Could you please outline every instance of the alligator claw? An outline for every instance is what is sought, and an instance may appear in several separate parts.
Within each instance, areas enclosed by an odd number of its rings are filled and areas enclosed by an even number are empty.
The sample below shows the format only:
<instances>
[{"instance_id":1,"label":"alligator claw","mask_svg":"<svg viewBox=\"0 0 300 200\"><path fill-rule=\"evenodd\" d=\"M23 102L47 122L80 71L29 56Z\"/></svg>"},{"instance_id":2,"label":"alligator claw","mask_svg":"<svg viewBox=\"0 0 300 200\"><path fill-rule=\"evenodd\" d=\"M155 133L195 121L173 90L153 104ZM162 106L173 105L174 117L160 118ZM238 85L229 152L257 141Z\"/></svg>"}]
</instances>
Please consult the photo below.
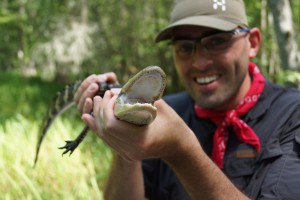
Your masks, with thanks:
<instances>
[{"instance_id":1,"label":"alligator claw","mask_svg":"<svg viewBox=\"0 0 300 200\"><path fill-rule=\"evenodd\" d=\"M81 132L79 136L74 140L72 141L66 141L66 145L62 147L59 147L59 149L67 149L61 154L63 155L69 152L71 153L69 154L70 156L73 152L82 141L85 137L86 136L88 131L89 131L89 127L87 125Z\"/></svg>"},{"instance_id":2,"label":"alligator claw","mask_svg":"<svg viewBox=\"0 0 300 200\"><path fill-rule=\"evenodd\" d=\"M62 147L59 147L59 149L65 149L65 151L61 154L63 155L69 152L70 152L69 157L77 147L79 145L78 141L77 143L75 139L74 141L66 141L66 145Z\"/></svg>"}]
</instances>

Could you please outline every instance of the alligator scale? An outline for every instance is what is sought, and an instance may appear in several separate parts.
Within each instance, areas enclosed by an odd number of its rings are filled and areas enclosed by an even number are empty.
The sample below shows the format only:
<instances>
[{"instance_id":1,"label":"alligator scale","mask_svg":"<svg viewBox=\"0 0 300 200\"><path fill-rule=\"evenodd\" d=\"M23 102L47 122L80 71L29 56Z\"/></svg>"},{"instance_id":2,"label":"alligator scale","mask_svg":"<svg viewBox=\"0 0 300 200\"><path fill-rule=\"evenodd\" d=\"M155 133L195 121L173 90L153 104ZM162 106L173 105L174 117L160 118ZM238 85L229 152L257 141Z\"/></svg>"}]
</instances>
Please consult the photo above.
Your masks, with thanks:
<instances>
[{"instance_id":1,"label":"alligator scale","mask_svg":"<svg viewBox=\"0 0 300 200\"><path fill-rule=\"evenodd\" d=\"M140 71L127 82L122 88L115 103L114 112L115 116L119 119L137 125L144 125L149 124L156 118L156 107L152 106L155 101L161 98L166 85L166 76L163 70L157 66L149 66ZM42 142L45 137L47 132L54 121L57 117L72 106L74 105L74 96L81 83L82 82L76 82L75 84L67 85L64 90L58 93L53 100L53 102L48 111L48 115L45 117L38 140L34 164L37 162L39 152ZM66 145L58 149L65 149L64 154L70 152L70 156L87 134L90 129L86 126L74 141L66 141ZM99 90L97 95L103 97L105 91L114 88L120 88L121 86L115 84L100 82L99 85Z\"/></svg>"}]
</instances>

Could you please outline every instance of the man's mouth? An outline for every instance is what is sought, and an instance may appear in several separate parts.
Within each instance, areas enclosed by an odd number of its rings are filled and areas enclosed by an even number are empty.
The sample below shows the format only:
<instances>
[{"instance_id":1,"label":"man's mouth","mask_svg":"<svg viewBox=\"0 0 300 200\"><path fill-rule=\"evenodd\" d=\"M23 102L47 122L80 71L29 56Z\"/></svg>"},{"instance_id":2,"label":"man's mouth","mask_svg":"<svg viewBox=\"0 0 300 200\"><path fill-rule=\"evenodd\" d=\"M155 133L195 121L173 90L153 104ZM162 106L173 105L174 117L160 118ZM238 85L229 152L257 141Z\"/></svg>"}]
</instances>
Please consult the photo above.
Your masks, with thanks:
<instances>
[{"instance_id":1,"label":"man's mouth","mask_svg":"<svg viewBox=\"0 0 300 200\"><path fill-rule=\"evenodd\" d=\"M212 76L199 77L194 79L196 83L201 84L208 84L213 82L219 79L220 75L210 75Z\"/></svg>"}]
</instances>

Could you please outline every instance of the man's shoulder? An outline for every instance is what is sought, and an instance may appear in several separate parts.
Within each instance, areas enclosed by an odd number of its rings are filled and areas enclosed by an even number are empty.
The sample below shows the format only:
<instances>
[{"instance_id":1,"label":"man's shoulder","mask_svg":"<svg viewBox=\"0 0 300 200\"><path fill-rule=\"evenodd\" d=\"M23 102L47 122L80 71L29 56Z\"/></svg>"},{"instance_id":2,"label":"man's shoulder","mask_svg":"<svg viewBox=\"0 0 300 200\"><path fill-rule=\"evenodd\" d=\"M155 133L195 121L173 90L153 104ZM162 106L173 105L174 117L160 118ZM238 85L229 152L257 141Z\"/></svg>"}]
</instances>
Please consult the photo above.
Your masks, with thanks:
<instances>
[{"instance_id":1,"label":"man's shoulder","mask_svg":"<svg viewBox=\"0 0 300 200\"><path fill-rule=\"evenodd\" d=\"M262 115L264 113L269 115L267 116L271 116L270 118L272 122L270 123L273 123L274 119L277 119L282 122L285 123L285 120L296 114L294 113L299 113L300 111L300 91L296 89L284 87L273 83L272 83L267 82L265 90L260 99L261 99L250 114L251 118L255 118Z\"/></svg>"},{"instance_id":2,"label":"man's shoulder","mask_svg":"<svg viewBox=\"0 0 300 200\"><path fill-rule=\"evenodd\" d=\"M273 100L281 102L286 104L289 103L299 103L300 105L300 92L298 89L294 88L290 88L281 86L273 83L270 83L268 84L271 89L271 93L265 95L269 95L271 94L273 96Z\"/></svg>"}]
</instances>

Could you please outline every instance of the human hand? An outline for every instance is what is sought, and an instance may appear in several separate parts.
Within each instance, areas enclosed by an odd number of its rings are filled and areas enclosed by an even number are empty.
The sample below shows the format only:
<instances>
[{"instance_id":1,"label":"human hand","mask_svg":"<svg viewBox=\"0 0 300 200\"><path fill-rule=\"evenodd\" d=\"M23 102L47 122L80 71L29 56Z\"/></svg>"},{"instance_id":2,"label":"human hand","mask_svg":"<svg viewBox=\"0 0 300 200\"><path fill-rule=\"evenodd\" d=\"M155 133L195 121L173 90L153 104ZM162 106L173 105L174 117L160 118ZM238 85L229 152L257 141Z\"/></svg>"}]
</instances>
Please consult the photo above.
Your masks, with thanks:
<instances>
[{"instance_id":1,"label":"human hand","mask_svg":"<svg viewBox=\"0 0 300 200\"><path fill-rule=\"evenodd\" d=\"M107 91L103 98L96 96L93 100L93 115L83 113L82 118L85 122L98 136L121 156L128 161L137 161L150 158L165 158L174 155L174 152L182 145L180 144L186 140L182 139L188 134L193 134L192 132L175 112L172 108L171 108L162 100L157 101L155 105L157 108L157 117L150 125L142 126L138 126L117 119L113 113L115 101L116 101L117 95L111 91Z\"/></svg>"},{"instance_id":2,"label":"human hand","mask_svg":"<svg viewBox=\"0 0 300 200\"><path fill-rule=\"evenodd\" d=\"M117 78L115 73L111 72L107 73L101 74L100 75L96 75L94 74L89 76L83 81L75 94L74 98L77 108L81 114L86 113L90 113L92 112L93 104L92 99L97 93L99 89L99 87L98 83L101 82L108 82L118 84Z\"/></svg>"}]
</instances>

